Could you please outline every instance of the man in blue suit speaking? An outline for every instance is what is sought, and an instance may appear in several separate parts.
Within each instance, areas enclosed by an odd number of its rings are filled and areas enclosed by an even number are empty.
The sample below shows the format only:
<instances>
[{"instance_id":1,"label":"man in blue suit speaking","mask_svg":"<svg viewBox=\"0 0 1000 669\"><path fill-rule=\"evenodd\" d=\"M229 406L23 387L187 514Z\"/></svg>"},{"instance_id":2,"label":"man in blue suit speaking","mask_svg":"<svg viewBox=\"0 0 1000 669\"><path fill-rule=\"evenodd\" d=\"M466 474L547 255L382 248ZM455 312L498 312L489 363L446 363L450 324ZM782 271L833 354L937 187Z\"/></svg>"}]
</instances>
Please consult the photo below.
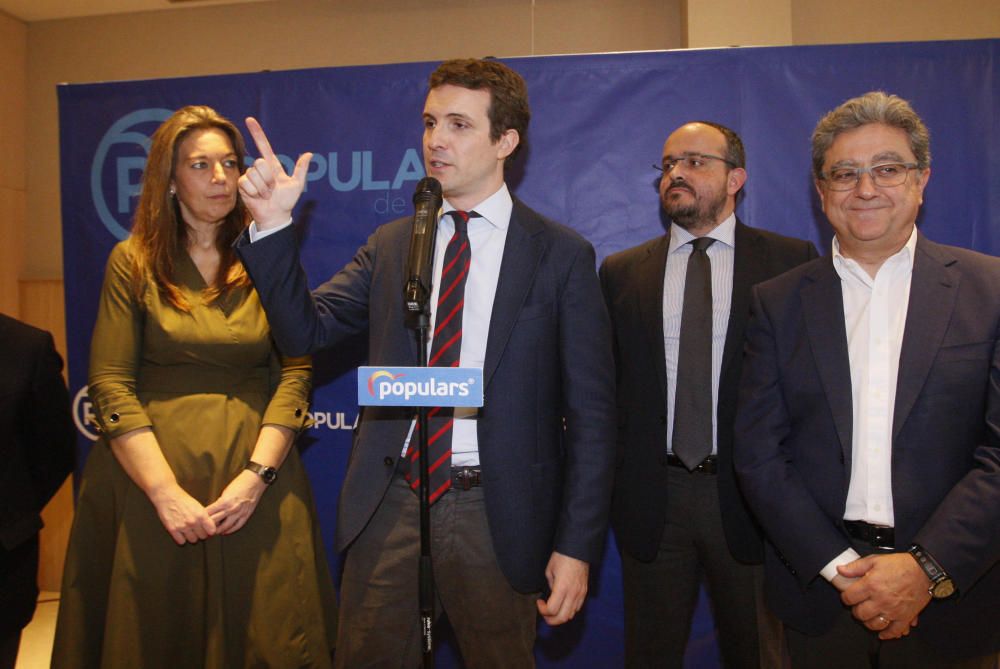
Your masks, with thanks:
<instances>
[{"instance_id":1,"label":"man in blue suit speaking","mask_svg":"<svg viewBox=\"0 0 1000 669\"><path fill-rule=\"evenodd\" d=\"M615 433L614 376L609 321L596 274L594 248L578 234L539 215L511 195L504 180L504 165L526 146L530 113L523 78L497 61L468 59L444 62L431 76L423 114L423 153L427 174L441 181L445 201L439 216L434 257L430 359L483 368L485 406L430 424L432 549L438 602L447 613L468 666L532 666L537 614L554 626L570 620L581 607L587 591L589 568L603 552L610 495ZM237 249L258 290L278 344L287 355L327 349L353 334L367 333L369 365L401 366L417 364L417 338L405 324L404 273L412 226L409 217L380 226L345 268L309 294L289 215L303 188L310 154L301 156L292 175L286 175L256 120L247 123L262 155L240 180L241 195L256 219ZM341 592L341 619L336 654L338 666L415 666L420 655L416 576L419 541L415 470L408 466L416 448L412 409L366 407L361 415L339 505L336 546L347 553Z\"/></svg>"}]
</instances>

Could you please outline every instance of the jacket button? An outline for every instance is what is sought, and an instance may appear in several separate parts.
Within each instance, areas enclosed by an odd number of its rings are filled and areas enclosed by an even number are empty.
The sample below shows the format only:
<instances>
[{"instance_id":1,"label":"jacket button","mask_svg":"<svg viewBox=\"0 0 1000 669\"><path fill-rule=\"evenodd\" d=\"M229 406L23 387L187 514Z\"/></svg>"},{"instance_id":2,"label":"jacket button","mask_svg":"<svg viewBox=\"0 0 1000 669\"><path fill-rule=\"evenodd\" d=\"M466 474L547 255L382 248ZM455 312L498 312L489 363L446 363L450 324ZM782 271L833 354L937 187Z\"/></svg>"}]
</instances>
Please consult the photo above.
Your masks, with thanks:
<instances>
[{"instance_id":1,"label":"jacket button","mask_svg":"<svg viewBox=\"0 0 1000 669\"><path fill-rule=\"evenodd\" d=\"M302 409L300 408L296 408L298 409L295 409L294 416L299 419L302 415Z\"/></svg>"},{"instance_id":2,"label":"jacket button","mask_svg":"<svg viewBox=\"0 0 1000 669\"><path fill-rule=\"evenodd\" d=\"M114 412L110 414L109 418L109 422L114 423L115 423L119 422L120 418L120 414L118 412Z\"/></svg>"},{"instance_id":3,"label":"jacket button","mask_svg":"<svg viewBox=\"0 0 1000 669\"><path fill-rule=\"evenodd\" d=\"M387 455L384 459L384 464L388 467L389 467L393 466L394 462L393 458L388 456Z\"/></svg>"}]
</instances>

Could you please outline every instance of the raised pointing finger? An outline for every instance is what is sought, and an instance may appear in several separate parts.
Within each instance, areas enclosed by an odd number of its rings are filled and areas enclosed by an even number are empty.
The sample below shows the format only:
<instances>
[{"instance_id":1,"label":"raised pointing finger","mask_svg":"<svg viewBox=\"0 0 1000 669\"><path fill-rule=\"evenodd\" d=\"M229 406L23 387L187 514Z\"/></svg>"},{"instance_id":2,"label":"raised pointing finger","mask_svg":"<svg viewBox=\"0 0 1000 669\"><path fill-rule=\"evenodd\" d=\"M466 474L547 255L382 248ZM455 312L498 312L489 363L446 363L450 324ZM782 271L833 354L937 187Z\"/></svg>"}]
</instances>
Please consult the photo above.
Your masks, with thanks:
<instances>
[{"instance_id":1,"label":"raised pointing finger","mask_svg":"<svg viewBox=\"0 0 1000 669\"><path fill-rule=\"evenodd\" d=\"M261 125L254 117L246 117L245 122L248 129L262 158L269 162L278 160Z\"/></svg>"}]
</instances>

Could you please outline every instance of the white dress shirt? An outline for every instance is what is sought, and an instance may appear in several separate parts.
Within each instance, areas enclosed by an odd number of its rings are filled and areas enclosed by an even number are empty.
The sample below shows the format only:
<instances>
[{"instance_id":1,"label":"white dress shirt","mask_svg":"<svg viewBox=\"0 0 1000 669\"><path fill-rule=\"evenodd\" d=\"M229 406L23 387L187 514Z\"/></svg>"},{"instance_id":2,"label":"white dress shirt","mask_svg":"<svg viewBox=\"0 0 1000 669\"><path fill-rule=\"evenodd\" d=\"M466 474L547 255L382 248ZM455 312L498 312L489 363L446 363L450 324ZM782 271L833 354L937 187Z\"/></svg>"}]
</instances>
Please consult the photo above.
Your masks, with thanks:
<instances>
[{"instance_id":1,"label":"white dress shirt","mask_svg":"<svg viewBox=\"0 0 1000 669\"><path fill-rule=\"evenodd\" d=\"M471 209L480 215L468 221L468 233L471 250L471 261L465 287L465 301L463 309L460 366L483 368L493 305L513 204L508 188L504 183L496 193ZM478 408L455 407L452 441L452 466L474 466L479 464L477 428ZM431 329L433 334L440 279L446 247L454 232L454 220L446 213L456 209L445 199L436 235L433 274Z\"/></svg>"},{"instance_id":2,"label":"white dress shirt","mask_svg":"<svg viewBox=\"0 0 1000 669\"><path fill-rule=\"evenodd\" d=\"M688 260L694 248L688 243L695 238L691 233L677 225L672 224L664 276L662 313L668 393L667 404L667 436L668 450L672 453L672 438L682 312ZM705 236L716 240L706 251L710 259L712 291L712 420L713 430L712 453L717 454L717 408L722 361L731 308L734 264L735 226L736 222L735 213L731 215Z\"/></svg>"},{"instance_id":3,"label":"white dress shirt","mask_svg":"<svg viewBox=\"0 0 1000 669\"><path fill-rule=\"evenodd\" d=\"M833 264L841 282L850 367L853 415L850 480L844 516L844 520L858 520L885 527L894 527L891 468L893 417L901 349L908 305L917 232L915 226L906 244L882 264L873 279L857 262L842 255L837 238L833 239ZM849 548L825 567L821 574L830 580L836 575L836 566L857 559L857 552Z\"/></svg>"},{"instance_id":4,"label":"white dress shirt","mask_svg":"<svg viewBox=\"0 0 1000 669\"><path fill-rule=\"evenodd\" d=\"M459 366L483 368L493 304L513 206L513 202L505 182L497 192L471 209L480 216L468 220L468 233L471 250L470 269L466 280L462 327L463 331ZM452 441L452 466L475 466L479 464L477 426L478 408L455 408ZM455 229L452 217L445 214L456 209L445 199L439 217L436 235L431 298L431 316L430 333L434 331L440 279L445 251ZM251 242L255 242L291 224L291 218L287 223L274 229L258 232L255 223L251 223L249 230ZM405 455L415 425L414 421L403 447L401 454ZM432 336L428 344L428 357L433 344Z\"/></svg>"}]
</instances>

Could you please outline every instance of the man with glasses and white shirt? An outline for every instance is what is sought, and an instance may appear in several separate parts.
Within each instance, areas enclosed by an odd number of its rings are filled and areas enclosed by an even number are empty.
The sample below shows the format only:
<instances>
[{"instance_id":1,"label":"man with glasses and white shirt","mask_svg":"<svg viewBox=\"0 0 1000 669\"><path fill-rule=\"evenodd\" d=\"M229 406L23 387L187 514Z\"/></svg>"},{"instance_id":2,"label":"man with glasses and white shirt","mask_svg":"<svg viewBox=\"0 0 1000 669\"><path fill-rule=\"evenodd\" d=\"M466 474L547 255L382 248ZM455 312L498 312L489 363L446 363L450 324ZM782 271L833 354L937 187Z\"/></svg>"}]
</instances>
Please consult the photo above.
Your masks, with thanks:
<instances>
[{"instance_id":1,"label":"man with glasses and white shirt","mask_svg":"<svg viewBox=\"0 0 1000 669\"><path fill-rule=\"evenodd\" d=\"M918 232L915 223L930 174L929 134L924 124L905 99L875 91L844 103L822 118L813 135L813 172L822 207L835 233L831 255L755 287L736 429L735 463L743 490L768 539L765 565L768 602L785 626L793 667L994 667L1000 639L1000 361L1000 259L932 242Z\"/></svg>"}]
</instances>

